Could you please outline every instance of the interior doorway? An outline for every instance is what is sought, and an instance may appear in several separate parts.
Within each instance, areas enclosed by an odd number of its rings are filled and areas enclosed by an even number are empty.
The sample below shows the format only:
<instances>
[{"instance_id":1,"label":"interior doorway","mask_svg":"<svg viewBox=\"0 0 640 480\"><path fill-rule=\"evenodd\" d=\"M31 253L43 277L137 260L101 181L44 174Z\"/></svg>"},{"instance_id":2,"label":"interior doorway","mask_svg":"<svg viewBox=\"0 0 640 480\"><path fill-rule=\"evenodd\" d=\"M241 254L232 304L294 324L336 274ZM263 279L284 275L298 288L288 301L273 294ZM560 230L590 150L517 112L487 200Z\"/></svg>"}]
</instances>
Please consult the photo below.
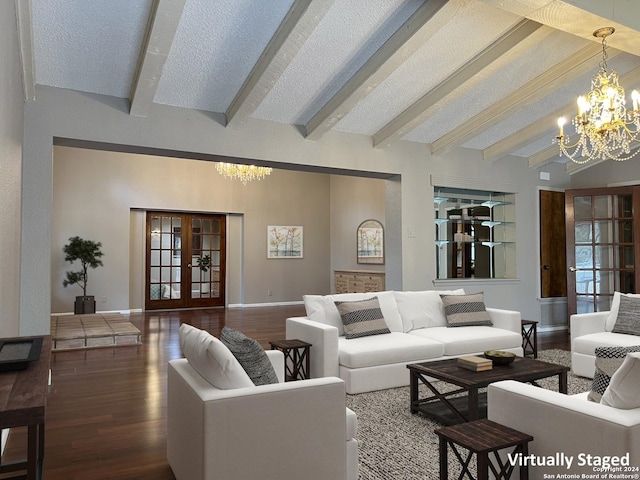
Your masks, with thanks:
<instances>
[{"instance_id":1,"label":"interior doorway","mask_svg":"<svg viewBox=\"0 0 640 480\"><path fill-rule=\"evenodd\" d=\"M540 190L539 196L540 208L540 272L541 298L558 298L567 296L566 255L565 198L564 192L560 191Z\"/></svg>"},{"instance_id":2,"label":"interior doorway","mask_svg":"<svg viewBox=\"0 0 640 480\"><path fill-rule=\"evenodd\" d=\"M146 259L145 310L163 309L225 306L226 216L218 214L201 214L181 212L147 212L146 221Z\"/></svg>"}]
</instances>

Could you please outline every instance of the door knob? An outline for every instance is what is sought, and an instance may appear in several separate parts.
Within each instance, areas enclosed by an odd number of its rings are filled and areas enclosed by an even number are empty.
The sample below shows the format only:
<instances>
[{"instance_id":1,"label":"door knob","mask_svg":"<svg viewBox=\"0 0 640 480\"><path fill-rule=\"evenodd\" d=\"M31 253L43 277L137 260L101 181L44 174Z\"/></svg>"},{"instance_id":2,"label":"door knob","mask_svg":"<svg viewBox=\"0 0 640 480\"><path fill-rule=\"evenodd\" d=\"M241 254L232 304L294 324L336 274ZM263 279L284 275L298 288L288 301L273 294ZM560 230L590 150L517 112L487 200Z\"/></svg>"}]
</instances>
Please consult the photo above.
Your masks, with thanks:
<instances>
[{"instance_id":1,"label":"door knob","mask_svg":"<svg viewBox=\"0 0 640 480\"><path fill-rule=\"evenodd\" d=\"M548 265L543 265L542 269L543 268L545 270L549 270L550 268L550 266Z\"/></svg>"},{"instance_id":2,"label":"door knob","mask_svg":"<svg viewBox=\"0 0 640 480\"><path fill-rule=\"evenodd\" d=\"M569 269L572 273L573 272L577 271L577 268L573 266L570 266Z\"/></svg>"},{"instance_id":3,"label":"door knob","mask_svg":"<svg viewBox=\"0 0 640 480\"><path fill-rule=\"evenodd\" d=\"M187 266L188 268L192 268L192 264L188 264Z\"/></svg>"}]
</instances>

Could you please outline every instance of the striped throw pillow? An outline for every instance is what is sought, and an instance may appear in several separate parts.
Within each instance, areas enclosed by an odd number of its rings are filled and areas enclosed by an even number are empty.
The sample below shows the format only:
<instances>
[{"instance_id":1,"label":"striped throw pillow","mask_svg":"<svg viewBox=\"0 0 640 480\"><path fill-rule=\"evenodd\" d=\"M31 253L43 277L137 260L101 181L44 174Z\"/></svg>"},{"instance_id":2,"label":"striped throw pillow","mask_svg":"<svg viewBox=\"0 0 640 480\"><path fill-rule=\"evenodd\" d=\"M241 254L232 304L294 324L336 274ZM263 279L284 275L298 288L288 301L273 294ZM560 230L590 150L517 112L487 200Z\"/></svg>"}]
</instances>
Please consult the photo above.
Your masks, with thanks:
<instances>
[{"instance_id":1,"label":"striped throw pillow","mask_svg":"<svg viewBox=\"0 0 640 480\"><path fill-rule=\"evenodd\" d=\"M380 308L379 302L377 297L357 301L334 301L340 315L344 326L345 338L352 339L373 335L386 334L390 332Z\"/></svg>"},{"instance_id":2,"label":"striped throw pillow","mask_svg":"<svg viewBox=\"0 0 640 480\"><path fill-rule=\"evenodd\" d=\"M464 295L441 295L442 300L447 320L447 327L472 326L480 326L482 325L489 326L493 325L485 308L483 293Z\"/></svg>"}]
</instances>

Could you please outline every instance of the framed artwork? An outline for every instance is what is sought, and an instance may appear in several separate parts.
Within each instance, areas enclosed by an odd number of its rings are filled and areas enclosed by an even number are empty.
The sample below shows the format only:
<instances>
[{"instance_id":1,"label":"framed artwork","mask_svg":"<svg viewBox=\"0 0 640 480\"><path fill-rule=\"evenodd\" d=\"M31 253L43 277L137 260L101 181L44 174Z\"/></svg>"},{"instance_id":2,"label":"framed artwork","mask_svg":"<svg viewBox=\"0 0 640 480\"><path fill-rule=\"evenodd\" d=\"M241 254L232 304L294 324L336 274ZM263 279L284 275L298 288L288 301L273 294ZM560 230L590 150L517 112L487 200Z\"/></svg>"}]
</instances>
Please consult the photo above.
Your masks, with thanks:
<instances>
[{"instance_id":1,"label":"framed artwork","mask_svg":"<svg viewBox=\"0 0 640 480\"><path fill-rule=\"evenodd\" d=\"M371 219L365 221L360 224L357 230L357 263L362 264L384 264L384 230L382 224L376 220Z\"/></svg>"},{"instance_id":2,"label":"framed artwork","mask_svg":"<svg viewBox=\"0 0 640 480\"><path fill-rule=\"evenodd\" d=\"M303 258L303 226L267 226L267 258Z\"/></svg>"}]
</instances>

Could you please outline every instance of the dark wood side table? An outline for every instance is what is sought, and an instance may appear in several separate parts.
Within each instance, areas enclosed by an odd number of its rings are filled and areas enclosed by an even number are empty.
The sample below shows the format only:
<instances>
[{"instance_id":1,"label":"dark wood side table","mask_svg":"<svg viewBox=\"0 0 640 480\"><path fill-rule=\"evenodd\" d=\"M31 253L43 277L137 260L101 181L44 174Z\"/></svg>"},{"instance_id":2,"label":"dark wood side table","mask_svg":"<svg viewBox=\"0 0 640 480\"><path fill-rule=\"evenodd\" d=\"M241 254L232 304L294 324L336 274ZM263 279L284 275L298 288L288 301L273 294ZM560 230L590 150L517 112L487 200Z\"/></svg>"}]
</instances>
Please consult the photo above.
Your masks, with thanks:
<instances>
[{"instance_id":1,"label":"dark wood side table","mask_svg":"<svg viewBox=\"0 0 640 480\"><path fill-rule=\"evenodd\" d=\"M27 426L27 459L22 461L0 464L0 474L26 471L26 477L24 473L2 478L20 478L30 480L41 479L44 459L45 412L48 387L50 362L51 342L50 336L42 337L20 337L19 340L26 340L36 338L42 338L42 343L39 360L30 362L26 370L0 371L0 429Z\"/></svg>"},{"instance_id":2,"label":"dark wood side table","mask_svg":"<svg viewBox=\"0 0 640 480\"><path fill-rule=\"evenodd\" d=\"M532 436L518 431L486 419L483 419L442 428L435 431L439 438L440 480L448 480L448 449L451 448L463 469L458 478L470 477L468 478L475 479L469 467L473 454L477 454L477 480L485 480L489 479L489 469L498 478L508 480L515 469L516 465L511 465L508 461L500 458L498 451L507 448L514 447L513 454L521 453L523 458L528 455L528 443L533 440ZM528 480L528 467L523 463L519 467L521 480ZM459 451L456 445L469 451L465 459ZM493 451L493 462L490 456Z\"/></svg>"},{"instance_id":3,"label":"dark wood side table","mask_svg":"<svg viewBox=\"0 0 640 480\"><path fill-rule=\"evenodd\" d=\"M271 346L272 350L279 350L283 352L285 357L285 381L292 381L310 379L310 356L309 352L312 344L296 339L290 339L288 340L278 340L269 342Z\"/></svg>"},{"instance_id":4,"label":"dark wood side table","mask_svg":"<svg viewBox=\"0 0 640 480\"><path fill-rule=\"evenodd\" d=\"M537 321L529 320L521 320L522 336L523 341L522 345L524 352L523 352L525 356L533 354L533 358L538 358L537 337Z\"/></svg>"}]
</instances>

